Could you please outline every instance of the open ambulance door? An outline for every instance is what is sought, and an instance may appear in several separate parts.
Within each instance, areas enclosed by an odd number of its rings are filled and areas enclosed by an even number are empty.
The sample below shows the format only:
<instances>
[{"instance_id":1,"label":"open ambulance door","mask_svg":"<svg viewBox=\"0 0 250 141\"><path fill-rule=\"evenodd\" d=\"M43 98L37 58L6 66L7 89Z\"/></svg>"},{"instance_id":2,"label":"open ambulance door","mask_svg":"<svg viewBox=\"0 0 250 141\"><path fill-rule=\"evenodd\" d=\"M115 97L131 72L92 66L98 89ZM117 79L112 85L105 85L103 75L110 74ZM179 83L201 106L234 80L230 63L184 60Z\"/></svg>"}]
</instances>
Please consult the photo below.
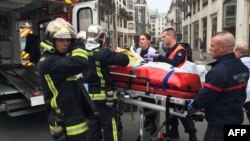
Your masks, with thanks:
<instances>
[{"instance_id":1,"label":"open ambulance door","mask_svg":"<svg viewBox=\"0 0 250 141\"><path fill-rule=\"evenodd\" d=\"M99 8L98 0L94 0L96 1L91 1L79 3L73 7L72 14L72 24L75 29L77 33L81 31L86 31L88 26L92 24L100 24L99 17Z\"/></svg>"}]
</instances>

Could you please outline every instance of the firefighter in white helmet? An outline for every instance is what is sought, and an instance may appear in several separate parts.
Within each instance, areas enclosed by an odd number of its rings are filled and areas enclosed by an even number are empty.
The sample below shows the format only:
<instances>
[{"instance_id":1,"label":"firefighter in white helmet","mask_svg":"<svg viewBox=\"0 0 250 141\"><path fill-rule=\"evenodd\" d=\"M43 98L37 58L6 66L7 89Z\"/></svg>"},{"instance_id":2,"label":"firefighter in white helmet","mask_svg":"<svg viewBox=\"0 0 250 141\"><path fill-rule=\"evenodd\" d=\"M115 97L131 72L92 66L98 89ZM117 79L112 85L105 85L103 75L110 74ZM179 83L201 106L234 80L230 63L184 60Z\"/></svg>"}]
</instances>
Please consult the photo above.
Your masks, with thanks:
<instances>
[{"instance_id":1,"label":"firefighter in white helmet","mask_svg":"<svg viewBox=\"0 0 250 141\"><path fill-rule=\"evenodd\" d=\"M48 46L54 47L55 51L45 50L42 55L39 62L39 71L41 79L42 91L43 89L46 104L48 107L48 119L50 130L54 140L59 141L85 141L86 135L85 135L88 128L85 118L87 113L86 109L89 109L90 103L86 98L84 94L88 96L86 91L82 88L78 78L75 76L87 67L88 61L88 57L91 53L83 49L85 47L80 44L76 44L72 43L76 37L75 32L71 24L60 18L57 18L49 23L46 29L46 35L47 39L43 45L48 49Z\"/></svg>"},{"instance_id":2,"label":"firefighter in white helmet","mask_svg":"<svg viewBox=\"0 0 250 141\"><path fill-rule=\"evenodd\" d=\"M85 44L86 42L86 31L80 31L77 35L77 37L81 42Z\"/></svg>"},{"instance_id":3,"label":"firefighter in white helmet","mask_svg":"<svg viewBox=\"0 0 250 141\"><path fill-rule=\"evenodd\" d=\"M88 67L88 71L84 80L85 85L89 92L90 97L96 105L99 111L100 117L96 116L93 116L87 120L89 121L88 141L100 141L102 137L102 129L103 131L103 139L106 141L119 141L117 118L117 98L116 94L114 90L114 83L111 79L110 72L109 74L108 66L112 65L125 66L129 64L129 59L127 55L122 53L111 51L109 48L105 47L108 35L101 26L97 25L90 25L87 30L86 33L87 36L86 49L93 51L93 56L89 57L90 64Z\"/></svg>"}]
</instances>

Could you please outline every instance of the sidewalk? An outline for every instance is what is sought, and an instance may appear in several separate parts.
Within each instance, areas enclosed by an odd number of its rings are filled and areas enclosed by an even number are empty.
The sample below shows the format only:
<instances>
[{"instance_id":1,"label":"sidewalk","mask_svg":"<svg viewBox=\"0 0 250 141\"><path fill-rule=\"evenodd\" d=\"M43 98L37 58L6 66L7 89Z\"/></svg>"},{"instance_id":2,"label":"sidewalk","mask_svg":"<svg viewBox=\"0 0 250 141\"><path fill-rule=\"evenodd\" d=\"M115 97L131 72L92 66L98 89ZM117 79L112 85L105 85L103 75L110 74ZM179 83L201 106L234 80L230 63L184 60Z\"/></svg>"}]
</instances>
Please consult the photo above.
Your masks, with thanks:
<instances>
[{"instance_id":1,"label":"sidewalk","mask_svg":"<svg viewBox=\"0 0 250 141\"><path fill-rule=\"evenodd\" d=\"M207 52L206 55L206 60L201 61L200 59L199 52L199 51L195 49L193 50L192 51L192 56L195 63L196 61L196 63L205 65L205 64L215 61Z\"/></svg>"}]
</instances>

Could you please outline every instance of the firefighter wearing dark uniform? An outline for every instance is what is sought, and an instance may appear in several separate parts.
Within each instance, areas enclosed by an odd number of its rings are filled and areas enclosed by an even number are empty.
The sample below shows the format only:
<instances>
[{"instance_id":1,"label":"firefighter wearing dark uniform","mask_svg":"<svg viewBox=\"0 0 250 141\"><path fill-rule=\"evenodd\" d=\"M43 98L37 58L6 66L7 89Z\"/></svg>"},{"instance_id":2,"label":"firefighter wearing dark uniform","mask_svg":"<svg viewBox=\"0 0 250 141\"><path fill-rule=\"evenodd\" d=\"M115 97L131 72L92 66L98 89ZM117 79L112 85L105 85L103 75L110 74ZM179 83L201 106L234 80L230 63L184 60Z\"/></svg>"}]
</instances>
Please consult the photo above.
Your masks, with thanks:
<instances>
[{"instance_id":1,"label":"firefighter wearing dark uniform","mask_svg":"<svg viewBox=\"0 0 250 141\"><path fill-rule=\"evenodd\" d=\"M48 120L50 128L51 133L55 141L84 141L86 137L86 132L88 129L87 123L85 121L85 108L86 103L84 103L86 99L84 99L81 84L76 76L78 74L86 67L88 63L87 59L89 55L87 51L79 47L70 47L72 51L70 55L66 55L69 51L69 47L71 43L71 40L75 38L76 36L72 26L67 22L61 18L57 18L49 23L46 30L47 40L42 46L47 49L43 53L39 63L39 70L41 81L42 89L44 93L45 101L48 108Z\"/></svg>"},{"instance_id":2,"label":"firefighter wearing dark uniform","mask_svg":"<svg viewBox=\"0 0 250 141\"><path fill-rule=\"evenodd\" d=\"M212 69L207 73L203 89L199 91L197 96L194 101L189 104L190 109L205 109L205 117L208 123L207 129L204 137L204 141L224 141L223 128L224 125L237 125L242 124L243 120L243 107L246 97L246 87L249 75L249 71L247 67L242 63L240 59L237 59L233 53L233 49L235 45L234 37L231 33L227 32L220 32L215 35L212 39L211 43L211 47L209 48L213 58L218 60L215 62L211 63Z\"/></svg>"},{"instance_id":3,"label":"firefighter wearing dark uniform","mask_svg":"<svg viewBox=\"0 0 250 141\"><path fill-rule=\"evenodd\" d=\"M117 96L114 90L114 86L109 72L108 70L108 66L112 65L125 66L129 64L129 59L127 55L122 53L114 52L107 48L103 47L106 39L108 35L101 26L97 25L90 25L87 30L87 36L86 49L93 50L93 56L89 57L89 61L88 72L84 78L84 82L89 92L90 97L96 105L99 111L99 116L93 116L88 119L90 128L89 127L88 141L100 141L103 135L104 141L119 141L118 135L117 114L117 105L116 107L117 100Z\"/></svg>"},{"instance_id":4,"label":"firefighter wearing dark uniform","mask_svg":"<svg viewBox=\"0 0 250 141\"><path fill-rule=\"evenodd\" d=\"M174 29L172 28L168 28L164 30L163 29L162 35L163 45L165 46L164 50L166 51L166 55L165 56L159 55L156 59L155 61L161 62L165 62L170 64L175 67L181 67L187 60L187 53L186 49L176 42L176 33ZM183 125L186 133L189 133L189 141L197 141L196 135L196 131L197 131L194 124L192 120L188 118L179 118ZM169 134L171 138L179 138L178 125L178 117L176 116L172 116L170 119L170 132Z\"/></svg>"}]
</instances>

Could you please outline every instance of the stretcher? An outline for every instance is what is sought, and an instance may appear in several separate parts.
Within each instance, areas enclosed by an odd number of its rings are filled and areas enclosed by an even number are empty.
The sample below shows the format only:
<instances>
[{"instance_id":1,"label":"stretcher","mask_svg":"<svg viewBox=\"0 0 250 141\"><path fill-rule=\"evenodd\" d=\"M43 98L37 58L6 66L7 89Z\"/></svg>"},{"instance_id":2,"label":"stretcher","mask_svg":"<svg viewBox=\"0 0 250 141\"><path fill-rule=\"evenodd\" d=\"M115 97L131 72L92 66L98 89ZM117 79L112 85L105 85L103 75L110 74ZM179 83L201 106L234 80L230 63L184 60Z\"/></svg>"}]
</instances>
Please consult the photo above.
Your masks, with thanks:
<instances>
[{"instance_id":1,"label":"stretcher","mask_svg":"<svg viewBox=\"0 0 250 141\"><path fill-rule=\"evenodd\" d=\"M168 75L168 72L159 69L142 67L140 68L134 68L129 66L127 67L110 67L109 69L117 91L119 98L119 100L132 105L138 106L140 115L139 122L140 129L138 141L143 141L143 137L144 133L143 127L144 115L143 108L146 108L165 113L165 119L164 124L166 128L166 133L170 132L169 131L169 116L174 115L180 117L188 117L188 112L187 103L196 96L197 93L201 86L198 76L185 74L182 76L178 74L176 75L172 75L172 81L170 76L167 81L163 79ZM156 104L147 102L140 100L144 97L155 99ZM169 141L170 139L167 133L165 139ZM172 84L167 83L170 79ZM186 82L181 83L179 82L186 80ZM182 78L187 78L190 77L189 80ZM179 85L175 84L179 83ZM156 134L152 135L155 136Z\"/></svg>"}]
</instances>

